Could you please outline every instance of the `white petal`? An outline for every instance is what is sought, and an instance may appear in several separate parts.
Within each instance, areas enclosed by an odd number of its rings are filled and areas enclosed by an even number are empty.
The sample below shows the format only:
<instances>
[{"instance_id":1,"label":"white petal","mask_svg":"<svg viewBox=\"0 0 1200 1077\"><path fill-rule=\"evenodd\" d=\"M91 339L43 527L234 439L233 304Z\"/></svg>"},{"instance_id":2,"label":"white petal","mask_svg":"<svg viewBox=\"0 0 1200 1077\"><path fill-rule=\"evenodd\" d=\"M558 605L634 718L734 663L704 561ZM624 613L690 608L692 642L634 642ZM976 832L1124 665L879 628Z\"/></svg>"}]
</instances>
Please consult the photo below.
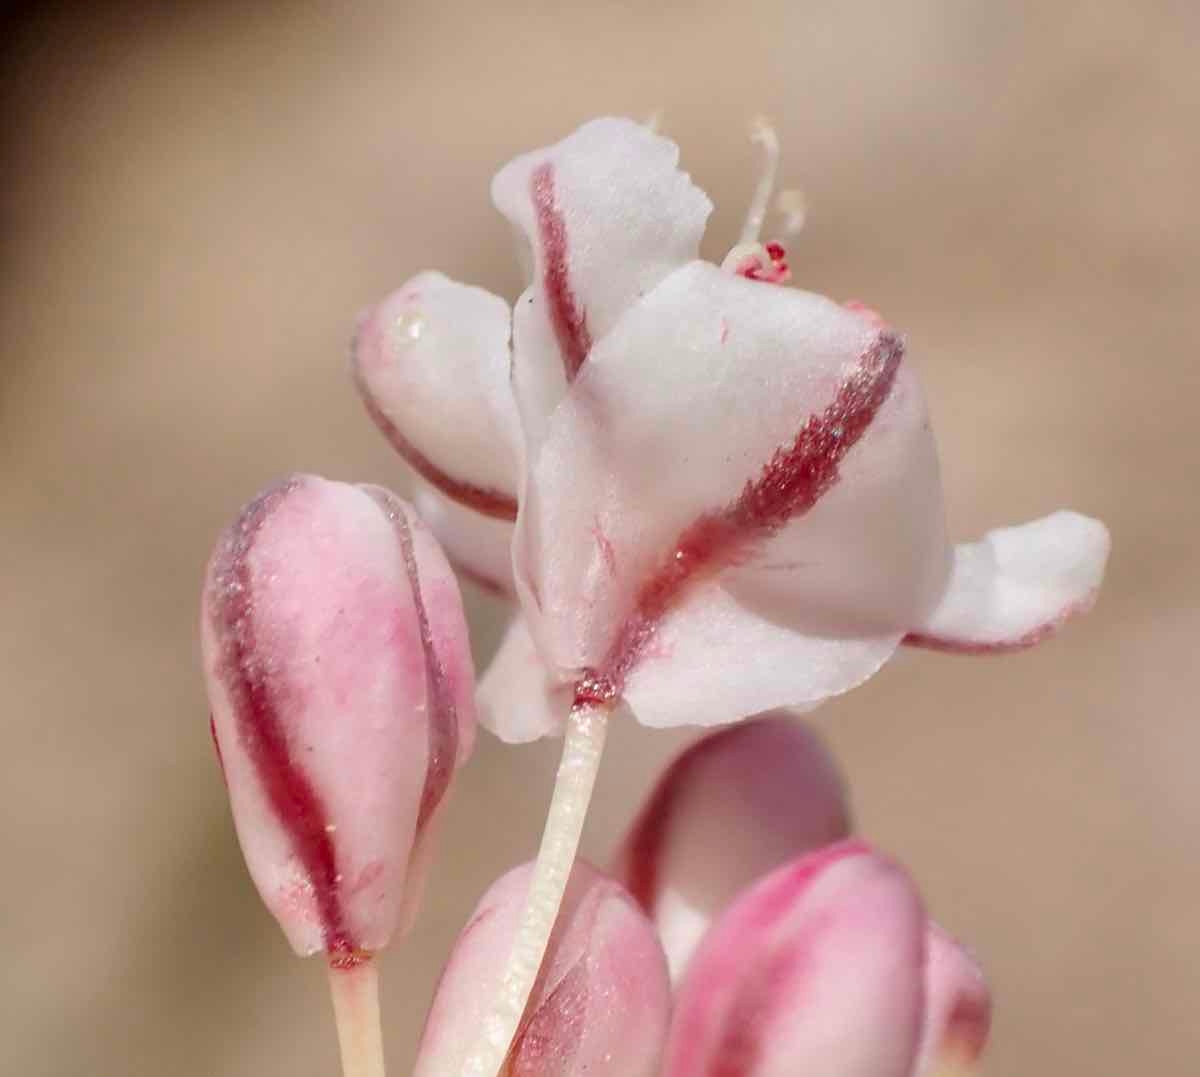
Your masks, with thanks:
<instances>
[{"instance_id":1,"label":"white petal","mask_svg":"<svg viewBox=\"0 0 1200 1077\"><path fill-rule=\"evenodd\" d=\"M493 180L492 193L496 206L525 237L532 252L533 283L518 303L514 332L519 397L534 442L537 427L586 358L593 344L608 331L626 308L678 266L696 257L711 203L678 167L679 147L641 125L625 119L604 118L590 122L555 145L524 154L506 165Z\"/></svg>"},{"instance_id":2,"label":"white petal","mask_svg":"<svg viewBox=\"0 0 1200 1077\"><path fill-rule=\"evenodd\" d=\"M560 736L572 699L570 686L551 679L535 647L524 618L517 615L510 625L498 651L479 683L477 702L479 723L506 743L527 743L545 736Z\"/></svg>"},{"instance_id":3,"label":"white petal","mask_svg":"<svg viewBox=\"0 0 1200 1077\"><path fill-rule=\"evenodd\" d=\"M741 605L721 585L714 583L697 589L657 630L641 661L629 673L624 699L642 723L655 727L720 724L781 707L807 710L862 683L877 672L899 646L900 634L841 638L804 635L761 616Z\"/></svg>"},{"instance_id":4,"label":"white petal","mask_svg":"<svg viewBox=\"0 0 1200 1077\"><path fill-rule=\"evenodd\" d=\"M563 300L574 306L593 342L609 330L625 309L677 267L696 257L712 202L678 167L679 149L673 142L628 119L602 118L587 123L557 144L521 155L505 166L493 180L492 195L497 208L525 235L533 252L534 280L551 305ZM565 312L551 309L546 313L553 325Z\"/></svg>"},{"instance_id":5,"label":"white petal","mask_svg":"<svg viewBox=\"0 0 1200 1077\"><path fill-rule=\"evenodd\" d=\"M928 619L918 624L906 639L907 643L953 652L974 653L1003 652L1027 648L1054 634L1069 618L1092 608L1101 582L1110 548L1109 532L1101 522L1070 511L1060 511L1030 523L988 532L980 542L956 546L953 572L942 601Z\"/></svg>"},{"instance_id":6,"label":"white petal","mask_svg":"<svg viewBox=\"0 0 1200 1077\"><path fill-rule=\"evenodd\" d=\"M701 262L675 272L635 307L596 345L589 362L550 422L544 444L534 459L515 540L514 566L534 635L550 660L563 671L601 667L653 583L683 566L695 578L734 567L730 582L744 602L817 638L899 635L939 595L947 561L935 459L917 389L904 370L897 337L823 297L732 277ZM765 604L759 578L782 590L788 601ZM823 515L821 499L841 495ZM768 706L802 701L774 698ZM873 419L884 424L873 438ZM812 549L817 563L803 562Z\"/></svg>"},{"instance_id":7,"label":"white petal","mask_svg":"<svg viewBox=\"0 0 1200 1077\"><path fill-rule=\"evenodd\" d=\"M509 520L515 516L518 477L519 433L509 375L510 313L504 301L481 289L454 282L437 272L419 273L370 312L359 326L352 362L354 378L371 416L411 467L444 494L487 515Z\"/></svg>"},{"instance_id":8,"label":"white petal","mask_svg":"<svg viewBox=\"0 0 1200 1077\"><path fill-rule=\"evenodd\" d=\"M418 513L443 546L446 556L457 573L488 591L504 597L512 597L514 593L511 562L511 548L514 524L510 521L487 516L448 498L421 478L414 482L413 501Z\"/></svg>"}]
</instances>

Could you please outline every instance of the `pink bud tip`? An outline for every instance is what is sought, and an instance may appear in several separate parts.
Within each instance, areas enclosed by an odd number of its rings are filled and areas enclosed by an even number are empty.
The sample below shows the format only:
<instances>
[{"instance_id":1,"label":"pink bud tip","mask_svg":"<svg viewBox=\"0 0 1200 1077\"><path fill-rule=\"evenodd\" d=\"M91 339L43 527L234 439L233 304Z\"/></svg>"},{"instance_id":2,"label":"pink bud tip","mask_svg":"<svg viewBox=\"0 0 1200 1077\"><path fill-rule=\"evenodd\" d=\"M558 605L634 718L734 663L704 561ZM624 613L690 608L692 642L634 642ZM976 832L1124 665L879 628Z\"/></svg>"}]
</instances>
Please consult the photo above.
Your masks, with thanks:
<instances>
[{"instance_id":1,"label":"pink bud tip","mask_svg":"<svg viewBox=\"0 0 1200 1077\"><path fill-rule=\"evenodd\" d=\"M670 1010L670 992L664 958L650 923L622 887L583 862L577 861L532 995L499 1077L655 1077ZM532 864L509 871L488 890L461 934L440 983L421 1041L414 1077L458 1077L493 1001L506 962L532 877Z\"/></svg>"},{"instance_id":2,"label":"pink bud tip","mask_svg":"<svg viewBox=\"0 0 1200 1077\"><path fill-rule=\"evenodd\" d=\"M911 1077L922 1019L926 919L920 901L904 872L859 842L843 842L781 868L742 895L709 932L691 964L677 1001L662 1077Z\"/></svg>"},{"instance_id":3,"label":"pink bud tip","mask_svg":"<svg viewBox=\"0 0 1200 1077\"><path fill-rule=\"evenodd\" d=\"M838 768L810 726L780 714L736 725L704 737L681 754L664 773L639 814L616 859L614 872L653 918L663 940L674 979L679 977L708 925L744 887L787 861L848 836L851 818Z\"/></svg>"},{"instance_id":4,"label":"pink bud tip","mask_svg":"<svg viewBox=\"0 0 1200 1077\"><path fill-rule=\"evenodd\" d=\"M418 895L430 831L455 769L468 755L474 742L473 672L461 602L452 573L436 543L408 506L386 491L298 475L268 490L247 506L221 537L210 562L203 594L202 641L214 740L221 758L240 843L258 891L298 954L326 951L335 962L350 962L385 945L397 930L404 930Z\"/></svg>"}]
</instances>

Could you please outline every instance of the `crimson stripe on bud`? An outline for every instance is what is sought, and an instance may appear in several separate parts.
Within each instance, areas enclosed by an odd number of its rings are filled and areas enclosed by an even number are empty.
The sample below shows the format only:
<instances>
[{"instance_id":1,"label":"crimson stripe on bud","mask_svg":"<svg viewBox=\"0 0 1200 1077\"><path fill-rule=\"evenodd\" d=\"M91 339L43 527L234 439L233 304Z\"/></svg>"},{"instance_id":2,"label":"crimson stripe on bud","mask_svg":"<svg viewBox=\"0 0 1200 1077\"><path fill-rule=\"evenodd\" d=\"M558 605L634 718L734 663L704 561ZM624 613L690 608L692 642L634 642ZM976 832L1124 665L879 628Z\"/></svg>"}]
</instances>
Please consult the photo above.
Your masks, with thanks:
<instances>
[{"instance_id":1,"label":"crimson stripe on bud","mask_svg":"<svg viewBox=\"0 0 1200 1077\"><path fill-rule=\"evenodd\" d=\"M385 945L396 931L406 929L429 855L428 829L456 764L468 754L473 740L473 677L466 627L453 575L429 534L411 521L404 503L384 493L301 475L254 500L221 539L211 562L205 589L202 633L213 723L240 841L257 888L298 953L325 951L343 962Z\"/></svg>"}]
</instances>

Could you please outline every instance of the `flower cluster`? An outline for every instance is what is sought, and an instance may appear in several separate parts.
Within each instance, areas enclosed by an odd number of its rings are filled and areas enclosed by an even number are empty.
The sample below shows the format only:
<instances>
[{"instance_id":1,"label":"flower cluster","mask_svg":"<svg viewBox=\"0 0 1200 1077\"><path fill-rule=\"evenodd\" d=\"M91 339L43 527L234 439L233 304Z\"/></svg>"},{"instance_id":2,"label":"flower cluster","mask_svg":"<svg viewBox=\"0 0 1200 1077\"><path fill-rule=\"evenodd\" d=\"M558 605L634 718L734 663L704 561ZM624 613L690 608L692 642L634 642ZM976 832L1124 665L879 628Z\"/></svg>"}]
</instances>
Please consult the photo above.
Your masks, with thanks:
<instances>
[{"instance_id":1,"label":"flower cluster","mask_svg":"<svg viewBox=\"0 0 1200 1077\"><path fill-rule=\"evenodd\" d=\"M793 270L784 244L760 241L778 152L771 133L760 131L768 162L741 239L719 266L697 257L711 203L678 166L678 148L643 125L612 119L588 123L559 144L516 158L495 177L492 199L514 226L529 284L515 305L431 271L417 275L360 320L351 368L368 413L413 471L415 509L386 491L296 476L254 500L220 540L205 583L202 632L214 730L242 846L255 884L297 952L327 954L347 1077L382 1074L371 954L411 928L444 796L473 745L475 718L509 743L565 732L562 763L538 860L505 876L485 895L448 963L419 1051L418 1077L768 1077L799 1072L914 1077L957 1070L974 1059L987 1035L989 996L969 956L929 921L905 871L850 835L841 782L810 730L767 712L807 710L871 677L903 644L965 654L1015 651L1042 641L1095 600L1109 542L1101 523L1066 511L955 546L947 539L934 438L903 338L874 310L786 287ZM575 858L609 719L622 712L649 726L712 725L756 719L706 738L677 761L651 796L606 876ZM477 688L453 566L517 605L501 650Z\"/></svg>"}]
</instances>

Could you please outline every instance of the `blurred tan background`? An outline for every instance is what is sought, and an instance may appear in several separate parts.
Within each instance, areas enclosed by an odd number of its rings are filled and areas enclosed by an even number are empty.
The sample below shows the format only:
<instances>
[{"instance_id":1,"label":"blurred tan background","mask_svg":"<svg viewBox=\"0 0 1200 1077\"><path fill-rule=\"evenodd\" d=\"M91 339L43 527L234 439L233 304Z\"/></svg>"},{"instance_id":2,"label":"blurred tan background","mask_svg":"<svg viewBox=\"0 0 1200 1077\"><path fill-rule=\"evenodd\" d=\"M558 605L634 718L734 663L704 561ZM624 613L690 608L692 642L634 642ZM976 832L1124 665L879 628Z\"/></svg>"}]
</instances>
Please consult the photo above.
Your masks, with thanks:
<instances>
[{"instance_id":1,"label":"blurred tan background","mask_svg":"<svg viewBox=\"0 0 1200 1077\"><path fill-rule=\"evenodd\" d=\"M805 188L813 211L792 257L799 284L868 301L909 333L939 427L951 524L961 537L1067 505L1106 519L1116 540L1108 587L1094 615L1036 654L991 661L915 655L819 715L852 780L862 828L909 863L943 921L974 942L993 977L999 1004L991 1075L1195 1074L1200 1053L1200 954L1195 654L1199 620L1196 304L1200 247L1200 9L1193 3L992 2L796 3L300 3L35 6L5 24L0 195L0 680L4 697L0 842L0 1072L10 1074L334 1075L337 1058L320 965L292 959L244 875L209 743L194 624L201 567L219 527L267 480L291 469L397 484L402 472L355 402L343 363L355 312L424 266L514 293L507 229L487 201L489 175L512 153L553 140L593 113L662 114L691 171L717 202L707 252L718 259L734 238L754 177L746 121L764 111L784 135L786 179ZM485 736L460 785L418 933L386 958L385 1005L393 1072L403 1077L441 959L485 884L534 850L557 747L507 751ZM586 846L602 860L657 768L685 738L621 727L607 761ZM498 608L472 593L482 649L493 644Z\"/></svg>"}]
</instances>

